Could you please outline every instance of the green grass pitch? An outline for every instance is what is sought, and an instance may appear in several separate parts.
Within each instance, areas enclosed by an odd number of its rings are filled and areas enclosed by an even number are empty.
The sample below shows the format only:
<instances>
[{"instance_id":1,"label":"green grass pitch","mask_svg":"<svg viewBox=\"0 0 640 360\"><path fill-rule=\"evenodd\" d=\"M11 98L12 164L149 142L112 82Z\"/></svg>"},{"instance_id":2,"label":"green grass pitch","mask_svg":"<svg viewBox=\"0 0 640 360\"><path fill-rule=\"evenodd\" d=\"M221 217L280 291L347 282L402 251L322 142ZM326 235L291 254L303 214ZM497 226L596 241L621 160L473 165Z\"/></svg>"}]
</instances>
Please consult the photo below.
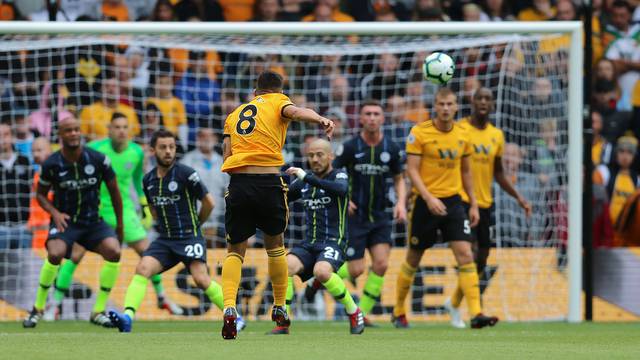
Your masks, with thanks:
<instances>
[{"instance_id":1,"label":"green grass pitch","mask_svg":"<svg viewBox=\"0 0 640 360\"><path fill-rule=\"evenodd\" d=\"M347 322L294 322L289 336L265 336L273 324L266 322L250 322L248 328L234 341L223 341L220 335L221 322L138 322L134 324L134 334L119 334L116 330L98 328L86 322L64 321L56 323L42 323L35 329L23 330L20 323L0 323L0 359L62 359L66 360L77 359L89 360L98 359L170 359L184 360L207 359L252 359L349 360L364 359L368 360L451 359L477 360L482 359L640 359L640 323L615 324L605 323L572 325L563 323L502 323L494 328L479 330L456 330L445 324L414 324L409 330L399 330L386 323L359 336L349 335Z\"/></svg>"}]
</instances>

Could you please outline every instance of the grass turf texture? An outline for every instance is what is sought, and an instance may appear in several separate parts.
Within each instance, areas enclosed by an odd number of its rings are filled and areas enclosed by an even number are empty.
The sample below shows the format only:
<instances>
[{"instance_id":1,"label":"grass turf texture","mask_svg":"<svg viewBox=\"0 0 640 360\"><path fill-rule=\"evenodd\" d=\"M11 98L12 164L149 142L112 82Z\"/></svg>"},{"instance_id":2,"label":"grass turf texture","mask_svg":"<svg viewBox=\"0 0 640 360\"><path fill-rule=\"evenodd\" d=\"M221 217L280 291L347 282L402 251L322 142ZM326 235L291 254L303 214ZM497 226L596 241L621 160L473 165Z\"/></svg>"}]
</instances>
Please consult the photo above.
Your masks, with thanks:
<instances>
[{"instance_id":1,"label":"grass turf texture","mask_svg":"<svg viewBox=\"0 0 640 360\"><path fill-rule=\"evenodd\" d=\"M84 359L189 359L300 359L309 360L350 359L397 359L402 360L431 358L488 359L540 358L551 359L640 359L640 323L604 323L573 325L562 323L530 323L500 324L494 328L479 330L456 330L444 324L414 324L410 330L399 330L386 323L375 329L368 328L362 336L349 335L347 322L294 322L289 336L264 336L273 324L269 322L249 322L248 327L236 341L223 341L220 335L221 322L189 322L185 321L163 322L136 322L132 334L120 334L114 329L102 329L83 321L64 321L55 323L40 323L36 329L23 329L19 322L0 322L0 359Z\"/></svg>"}]
</instances>

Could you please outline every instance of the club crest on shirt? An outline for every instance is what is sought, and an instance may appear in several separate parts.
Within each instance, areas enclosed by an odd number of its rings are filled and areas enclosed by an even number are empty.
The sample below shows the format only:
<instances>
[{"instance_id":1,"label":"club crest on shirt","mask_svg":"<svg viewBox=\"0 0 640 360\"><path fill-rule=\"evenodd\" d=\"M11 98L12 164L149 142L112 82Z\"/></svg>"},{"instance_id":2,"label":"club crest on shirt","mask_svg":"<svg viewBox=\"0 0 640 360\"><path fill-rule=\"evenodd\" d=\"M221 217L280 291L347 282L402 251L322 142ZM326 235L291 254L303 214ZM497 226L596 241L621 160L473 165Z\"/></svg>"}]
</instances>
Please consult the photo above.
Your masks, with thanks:
<instances>
[{"instance_id":1,"label":"club crest on shirt","mask_svg":"<svg viewBox=\"0 0 640 360\"><path fill-rule=\"evenodd\" d=\"M390 160L390 154L387 152L385 151L380 154L380 160L384 163L388 163Z\"/></svg>"},{"instance_id":2,"label":"club crest on shirt","mask_svg":"<svg viewBox=\"0 0 640 360\"><path fill-rule=\"evenodd\" d=\"M416 139L414 135L413 134L409 134L409 137L408 135L407 141L411 144L413 144L414 143Z\"/></svg>"},{"instance_id":3,"label":"club crest on shirt","mask_svg":"<svg viewBox=\"0 0 640 360\"><path fill-rule=\"evenodd\" d=\"M89 175L93 175L95 171L95 167L93 165L89 164L87 164L84 168L84 170L85 174Z\"/></svg>"},{"instance_id":4,"label":"club crest on shirt","mask_svg":"<svg viewBox=\"0 0 640 360\"><path fill-rule=\"evenodd\" d=\"M125 167L127 170L131 170L133 167L133 163L131 162L127 162L125 163Z\"/></svg>"},{"instance_id":5,"label":"club crest on shirt","mask_svg":"<svg viewBox=\"0 0 640 360\"><path fill-rule=\"evenodd\" d=\"M173 181L171 181L168 185L168 189L173 192L177 190L178 186L177 182Z\"/></svg>"}]
</instances>

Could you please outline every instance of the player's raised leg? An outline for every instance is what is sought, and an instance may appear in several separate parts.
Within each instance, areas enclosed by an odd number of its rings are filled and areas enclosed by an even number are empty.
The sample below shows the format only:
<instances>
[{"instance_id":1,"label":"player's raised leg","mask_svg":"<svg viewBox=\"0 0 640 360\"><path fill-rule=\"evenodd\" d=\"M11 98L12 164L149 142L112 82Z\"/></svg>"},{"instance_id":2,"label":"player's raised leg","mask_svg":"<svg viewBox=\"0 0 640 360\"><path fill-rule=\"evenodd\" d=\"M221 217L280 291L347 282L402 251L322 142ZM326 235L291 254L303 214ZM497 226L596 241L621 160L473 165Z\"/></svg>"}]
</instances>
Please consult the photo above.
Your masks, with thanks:
<instances>
[{"instance_id":1,"label":"player's raised leg","mask_svg":"<svg viewBox=\"0 0 640 360\"><path fill-rule=\"evenodd\" d=\"M318 261L315 265L313 271L314 277L322 283L322 284L333 297L344 306L350 321L350 330L351 334L363 334L365 326L363 314L354 301L351 295L347 289L343 281L338 275L334 273L334 269L330 263L326 261Z\"/></svg>"},{"instance_id":2,"label":"player's raised leg","mask_svg":"<svg viewBox=\"0 0 640 360\"><path fill-rule=\"evenodd\" d=\"M49 289L53 283L59 268L60 263L67 252L67 244L62 239L56 238L51 238L46 241L47 256L41 268L39 279L39 285L37 290L35 303L31 311L23 322L23 328L34 328L42 317L46 304ZM54 235L58 231L53 231ZM50 236L52 235L50 231Z\"/></svg>"},{"instance_id":3,"label":"player's raised leg","mask_svg":"<svg viewBox=\"0 0 640 360\"><path fill-rule=\"evenodd\" d=\"M159 273L151 276L150 280L156 293L158 308L165 309L174 315L184 315L184 309L176 304L169 300L165 293L162 281L162 277ZM128 243L128 244L141 258L145 250L149 249L150 243L146 237L140 240ZM125 226L125 240L126 238L127 229Z\"/></svg>"},{"instance_id":4,"label":"player's raised leg","mask_svg":"<svg viewBox=\"0 0 640 360\"><path fill-rule=\"evenodd\" d=\"M73 244L71 258L64 261L60 267L56 278L53 299L47 307L43 316L43 320L48 321L59 320L61 304L72 283L75 270L87 251L83 247L77 244Z\"/></svg>"},{"instance_id":5,"label":"player's raised leg","mask_svg":"<svg viewBox=\"0 0 640 360\"><path fill-rule=\"evenodd\" d=\"M119 241L113 237L108 237L103 240L95 250L99 254L103 257L104 262L99 275L99 284L100 288L96 298L90 319L91 323L105 327L114 327L105 312L107 302L111 291L117 280L120 267L120 259L121 251Z\"/></svg>"},{"instance_id":6,"label":"player's raised leg","mask_svg":"<svg viewBox=\"0 0 640 360\"><path fill-rule=\"evenodd\" d=\"M151 256L143 256L137 266L136 271L127 288L124 303L124 312L120 313L113 311L109 311L109 317L114 326L118 328L120 332L131 332L133 321L135 314L142 302L146 293L149 278L154 275L160 273L163 269L161 261Z\"/></svg>"}]
</instances>

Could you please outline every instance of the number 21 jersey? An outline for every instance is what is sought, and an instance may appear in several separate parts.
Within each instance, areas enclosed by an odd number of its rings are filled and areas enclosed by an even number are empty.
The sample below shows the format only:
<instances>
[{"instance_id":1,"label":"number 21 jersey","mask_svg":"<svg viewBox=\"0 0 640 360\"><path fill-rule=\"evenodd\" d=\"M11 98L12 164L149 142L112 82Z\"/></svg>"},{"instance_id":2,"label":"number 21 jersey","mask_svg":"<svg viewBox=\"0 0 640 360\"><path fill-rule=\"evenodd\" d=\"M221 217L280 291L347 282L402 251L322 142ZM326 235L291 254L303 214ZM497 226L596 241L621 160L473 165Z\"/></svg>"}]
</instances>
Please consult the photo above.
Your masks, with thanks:
<instances>
[{"instance_id":1,"label":"number 21 jersey","mask_svg":"<svg viewBox=\"0 0 640 360\"><path fill-rule=\"evenodd\" d=\"M226 172L245 166L274 166L279 167L284 164L282 153L289 121L282 113L285 107L293 104L287 96L281 93L270 93L257 96L251 101L236 108L226 119L223 137L230 137L231 149L231 155L223 162L222 171Z\"/></svg>"}]
</instances>

